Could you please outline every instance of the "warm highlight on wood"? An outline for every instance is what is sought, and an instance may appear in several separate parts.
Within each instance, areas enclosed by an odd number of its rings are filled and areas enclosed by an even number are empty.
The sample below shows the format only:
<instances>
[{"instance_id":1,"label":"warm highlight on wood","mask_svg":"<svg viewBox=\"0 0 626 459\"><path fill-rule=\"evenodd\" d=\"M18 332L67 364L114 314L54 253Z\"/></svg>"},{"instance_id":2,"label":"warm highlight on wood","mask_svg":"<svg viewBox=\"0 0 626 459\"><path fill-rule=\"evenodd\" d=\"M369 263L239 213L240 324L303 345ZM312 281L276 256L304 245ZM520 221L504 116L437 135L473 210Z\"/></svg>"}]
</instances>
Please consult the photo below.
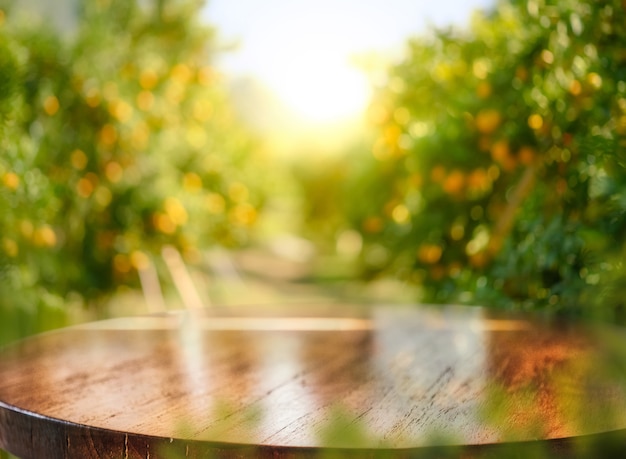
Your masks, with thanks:
<instances>
[{"instance_id":1,"label":"warm highlight on wood","mask_svg":"<svg viewBox=\"0 0 626 459\"><path fill-rule=\"evenodd\" d=\"M279 311L216 309L203 312L182 312L139 318L113 319L36 336L5 348L0 354L0 447L24 458L94 458L317 457L329 451L341 457L420 457L443 445L445 454L459 453L460 457L502 457L502 448L547 448L551 455L583 455L599 445L626 445L626 365L626 334L618 328L546 323L527 318L494 316L479 308L428 309L415 307L355 308L336 305L334 309L297 306Z\"/></svg>"}]
</instances>

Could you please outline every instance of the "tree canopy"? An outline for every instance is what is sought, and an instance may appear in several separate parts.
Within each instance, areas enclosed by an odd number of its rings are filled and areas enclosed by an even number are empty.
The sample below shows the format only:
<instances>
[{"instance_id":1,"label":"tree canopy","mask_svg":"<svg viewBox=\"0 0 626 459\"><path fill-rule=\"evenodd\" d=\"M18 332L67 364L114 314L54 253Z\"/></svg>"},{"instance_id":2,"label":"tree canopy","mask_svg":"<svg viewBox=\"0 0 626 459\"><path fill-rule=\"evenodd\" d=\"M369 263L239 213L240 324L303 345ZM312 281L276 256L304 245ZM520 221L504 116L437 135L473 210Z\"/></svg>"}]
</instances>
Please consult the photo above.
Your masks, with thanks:
<instances>
[{"instance_id":1,"label":"tree canopy","mask_svg":"<svg viewBox=\"0 0 626 459\"><path fill-rule=\"evenodd\" d=\"M477 303L489 306L532 308L579 313L601 306L609 318L623 307L616 294L623 271L626 189L625 149L626 143L626 34L624 6L621 1L501 1L493 11L476 14L467 30L438 30L410 41L404 59L390 70L369 111L369 119L377 134L368 154L351 177L342 211L364 240L360 272L367 278L386 274L423 286L423 301Z\"/></svg>"},{"instance_id":2,"label":"tree canopy","mask_svg":"<svg viewBox=\"0 0 626 459\"><path fill-rule=\"evenodd\" d=\"M0 308L16 320L1 321L14 331L16 322L26 327L41 315L41 325L54 326L48 314L63 319L63 302L76 301L87 304L113 292L121 285L136 285L137 272L167 245L175 246L189 260L197 259L202 248L218 245L230 247L245 244L264 200L263 179L257 172L260 163L255 140L238 121L231 107L223 79L211 63L216 50L214 29L200 22L200 2L190 0L126 1L78 1L76 27L69 31L57 30L42 19L24 18L17 2L7 3L1 11L0 42L0 145L0 249L3 281L0 285Z\"/></svg>"}]
</instances>

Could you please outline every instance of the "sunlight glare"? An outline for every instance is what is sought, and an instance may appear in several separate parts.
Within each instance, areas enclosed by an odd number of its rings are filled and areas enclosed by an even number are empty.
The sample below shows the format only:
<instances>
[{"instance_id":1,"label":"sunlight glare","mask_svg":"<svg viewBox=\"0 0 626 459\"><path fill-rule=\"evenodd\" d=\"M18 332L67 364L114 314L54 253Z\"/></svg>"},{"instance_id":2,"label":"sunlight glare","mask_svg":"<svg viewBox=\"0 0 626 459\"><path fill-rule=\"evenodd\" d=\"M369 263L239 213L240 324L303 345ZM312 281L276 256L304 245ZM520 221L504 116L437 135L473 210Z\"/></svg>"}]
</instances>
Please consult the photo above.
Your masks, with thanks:
<instances>
[{"instance_id":1,"label":"sunlight glare","mask_svg":"<svg viewBox=\"0 0 626 459\"><path fill-rule=\"evenodd\" d=\"M255 0L211 0L206 11L207 20L216 23L221 34L239 44L235 52L221 56L219 65L235 75L251 75L264 85L290 110L290 114L299 124L328 125L356 118L362 114L369 101L370 89L368 77L349 64L349 59L371 53L388 57L390 62L401 50L406 39L424 29L427 24L445 25L465 23L472 9L493 4L493 0L442 0L435 2L408 0L347 0L339 2L335 0L266 0L262 2Z\"/></svg>"},{"instance_id":2,"label":"sunlight glare","mask_svg":"<svg viewBox=\"0 0 626 459\"><path fill-rule=\"evenodd\" d=\"M289 66L283 70L276 68L277 74L270 84L272 90L283 103L303 122L315 124L339 122L359 115L366 108L370 95L370 88L366 77L358 71L341 62L320 58L309 60Z\"/></svg>"},{"instance_id":3,"label":"sunlight glare","mask_svg":"<svg viewBox=\"0 0 626 459\"><path fill-rule=\"evenodd\" d=\"M299 1L291 2L272 0L255 9L255 20L244 29L247 38L239 49L226 61L226 66L244 73L252 68L256 78L271 91L288 110L293 122L302 125L330 125L357 118L362 114L370 99L370 84L366 74L351 64L350 60L363 51L363 45L358 38L373 32L370 26L354 20L354 10L345 5L325 0L320 3ZM253 8L251 0L247 7Z\"/></svg>"},{"instance_id":4,"label":"sunlight glare","mask_svg":"<svg viewBox=\"0 0 626 459\"><path fill-rule=\"evenodd\" d=\"M369 100L370 94L370 86L366 75L350 64L351 45L341 29L329 30L322 36L306 29L312 27L308 22L286 26L292 29L285 33L278 34L272 38L276 45L273 62L262 71L261 77L287 108L304 123L317 124L325 124L339 122L349 118L354 118L363 112Z\"/></svg>"}]
</instances>

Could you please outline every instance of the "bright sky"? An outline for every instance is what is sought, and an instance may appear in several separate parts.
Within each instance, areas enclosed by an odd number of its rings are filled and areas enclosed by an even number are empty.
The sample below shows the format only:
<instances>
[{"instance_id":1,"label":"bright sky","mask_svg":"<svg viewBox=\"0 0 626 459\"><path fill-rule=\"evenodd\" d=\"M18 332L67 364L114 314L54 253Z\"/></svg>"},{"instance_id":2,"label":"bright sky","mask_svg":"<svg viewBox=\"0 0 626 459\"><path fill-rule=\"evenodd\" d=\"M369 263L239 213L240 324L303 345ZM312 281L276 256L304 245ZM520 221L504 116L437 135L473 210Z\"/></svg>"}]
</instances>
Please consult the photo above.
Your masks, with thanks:
<instances>
[{"instance_id":1,"label":"bright sky","mask_svg":"<svg viewBox=\"0 0 626 459\"><path fill-rule=\"evenodd\" d=\"M353 57L373 52L386 54L399 51L408 37L423 32L428 24L442 25L466 23L474 9L493 5L494 0L209 0L206 12L207 20L216 26L223 41L239 43L238 51L226 54L218 64L229 74L253 76L266 86L305 123L330 123L356 116L366 106L369 95L369 86L365 75L354 66Z\"/></svg>"}]
</instances>

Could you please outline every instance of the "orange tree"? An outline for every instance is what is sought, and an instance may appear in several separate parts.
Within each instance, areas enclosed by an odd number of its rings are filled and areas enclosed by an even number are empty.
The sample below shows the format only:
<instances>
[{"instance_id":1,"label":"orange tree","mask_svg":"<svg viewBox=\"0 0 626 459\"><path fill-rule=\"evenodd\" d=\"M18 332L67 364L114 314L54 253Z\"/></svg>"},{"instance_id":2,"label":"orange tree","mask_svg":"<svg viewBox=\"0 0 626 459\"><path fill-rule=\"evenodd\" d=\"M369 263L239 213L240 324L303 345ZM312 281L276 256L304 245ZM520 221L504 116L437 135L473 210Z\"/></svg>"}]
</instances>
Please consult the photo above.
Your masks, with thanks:
<instances>
[{"instance_id":1,"label":"orange tree","mask_svg":"<svg viewBox=\"0 0 626 459\"><path fill-rule=\"evenodd\" d=\"M19 251L18 241L12 236L20 219L37 215L37 219L42 218L53 205L48 190L46 177L31 168L34 152L30 141L19 126L19 120L26 109L21 99L21 63L18 58L14 41L3 35L0 41L0 72L3 76L0 80L0 146L2 153L0 159L0 267L0 343L19 337L29 330L34 318L46 316L44 321L58 324L62 314L54 314L57 309L56 298L44 289L37 291L30 278L30 273L25 270L25 258L16 263ZM47 251L42 250L41 255L46 257ZM33 245L33 251L40 248ZM28 178L24 177L30 171ZM37 309L39 313L33 314Z\"/></svg>"},{"instance_id":2,"label":"orange tree","mask_svg":"<svg viewBox=\"0 0 626 459\"><path fill-rule=\"evenodd\" d=\"M365 278L385 274L421 285L427 302L459 302L576 312L617 296L623 251L626 172L624 166L626 134L626 16L622 1L597 2L528 0L500 2L493 11L475 15L467 31L441 30L410 41L405 58L390 69L385 85L379 89L368 115L378 134L369 154L349 183L344 212L364 241L360 267ZM618 302L607 301L611 314L622 307Z\"/></svg>"},{"instance_id":3,"label":"orange tree","mask_svg":"<svg viewBox=\"0 0 626 459\"><path fill-rule=\"evenodd\" d=\"M165 244L174 245L191 261L203 247L215 244L230 246L246 243L264 197L252 138L241 128L230 108L223 81L210 64L215 49L214 31L199 22L200 2L180 0L146 2L113 0L100 2L80 1L75 29L63 34L42 24L19 20L20 12L9 3L2 12L0 64L2 68L2 156L0 160L0 186L3 265L6 279L1 297L7 311L12 311L59 310L69 296L80 302L91 303L121 285L136 283L136 272Z\"/></svg>"}]
</instances>

